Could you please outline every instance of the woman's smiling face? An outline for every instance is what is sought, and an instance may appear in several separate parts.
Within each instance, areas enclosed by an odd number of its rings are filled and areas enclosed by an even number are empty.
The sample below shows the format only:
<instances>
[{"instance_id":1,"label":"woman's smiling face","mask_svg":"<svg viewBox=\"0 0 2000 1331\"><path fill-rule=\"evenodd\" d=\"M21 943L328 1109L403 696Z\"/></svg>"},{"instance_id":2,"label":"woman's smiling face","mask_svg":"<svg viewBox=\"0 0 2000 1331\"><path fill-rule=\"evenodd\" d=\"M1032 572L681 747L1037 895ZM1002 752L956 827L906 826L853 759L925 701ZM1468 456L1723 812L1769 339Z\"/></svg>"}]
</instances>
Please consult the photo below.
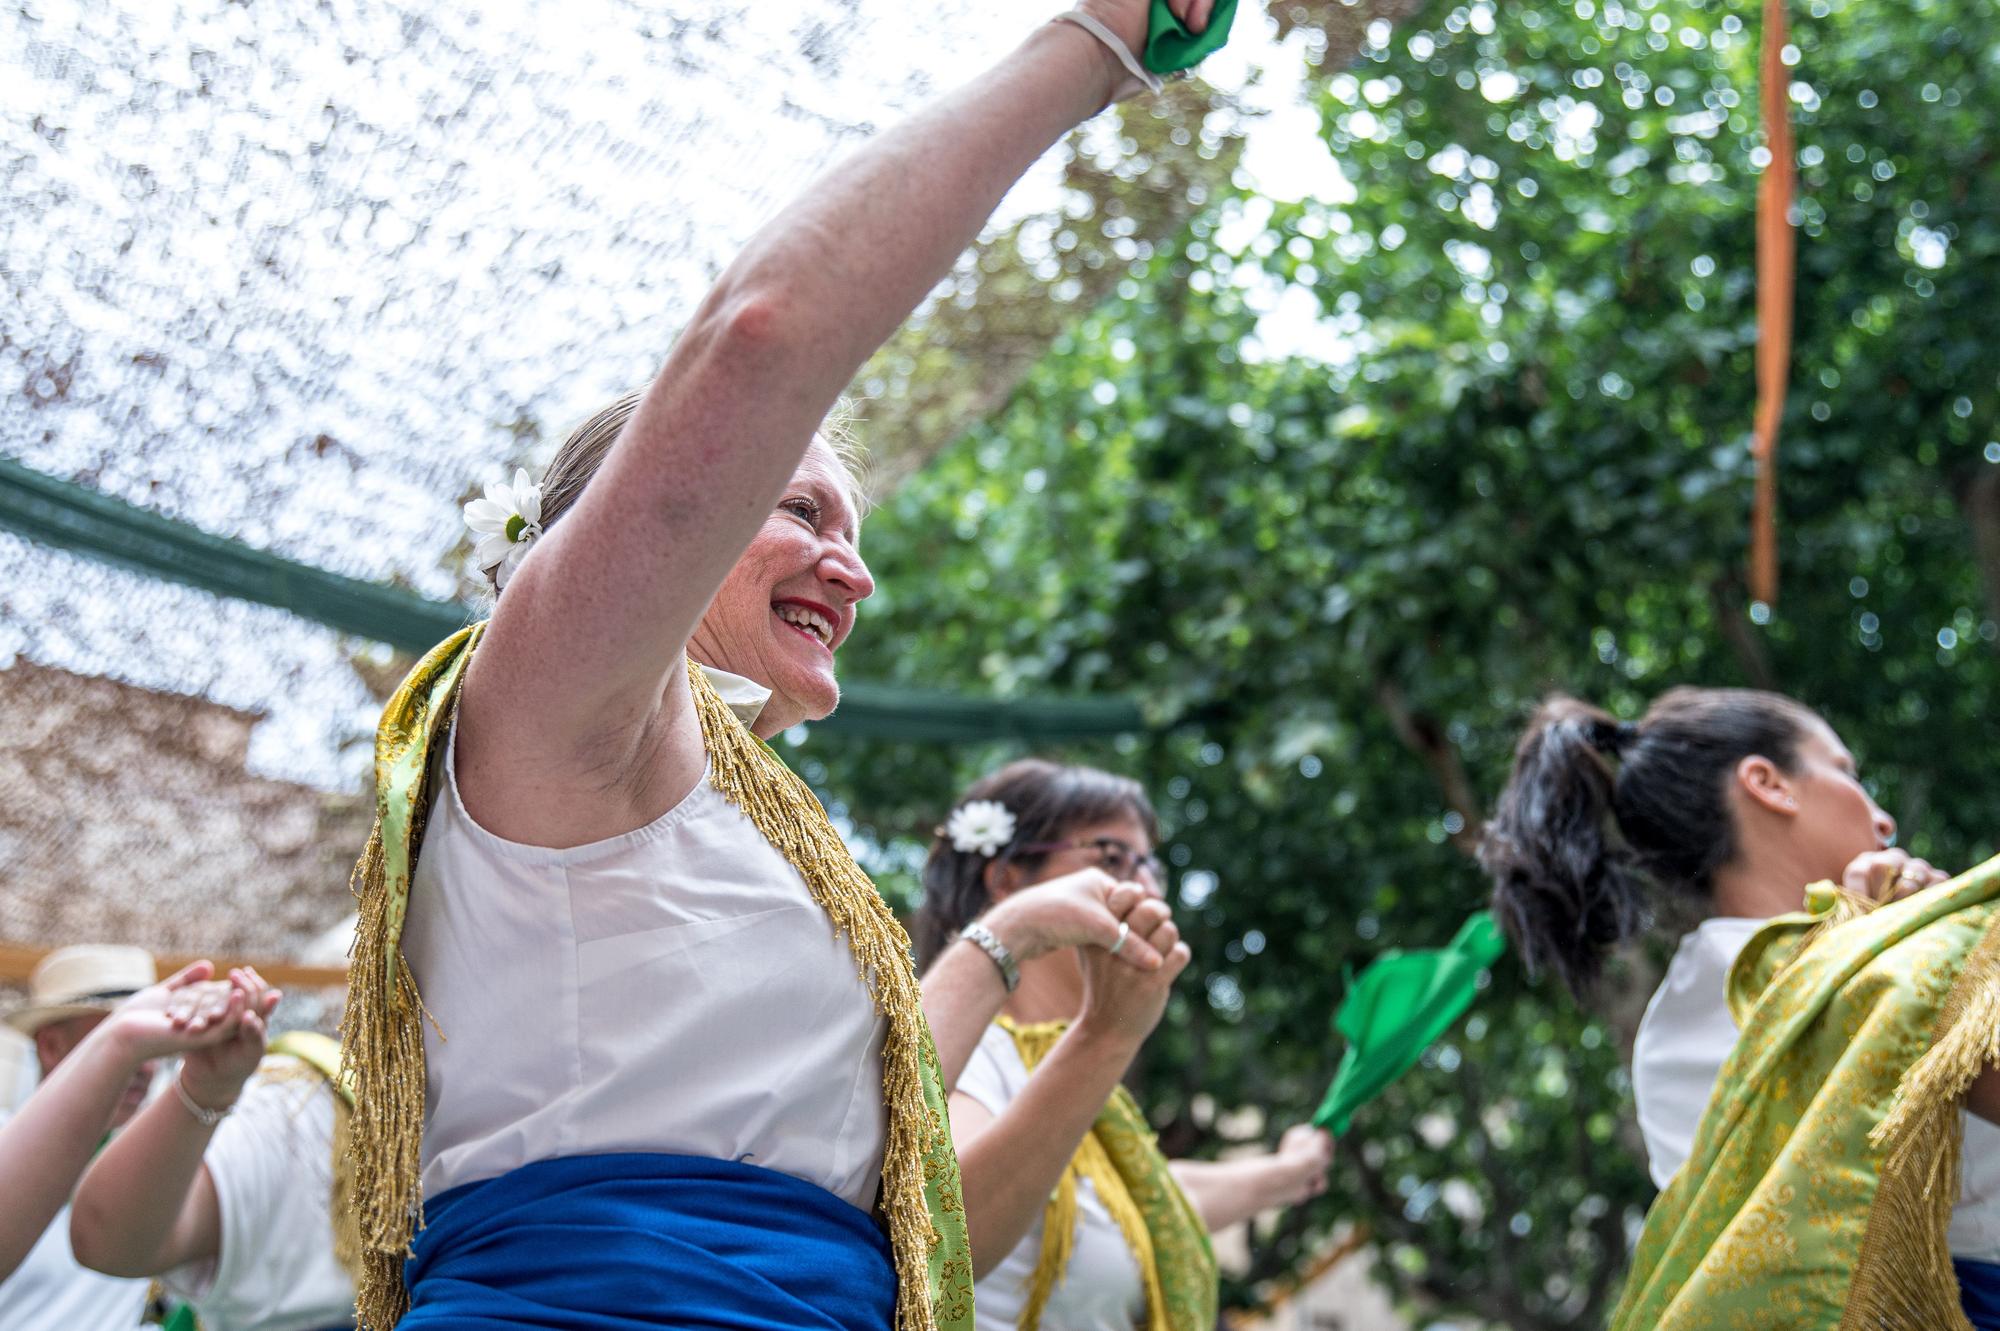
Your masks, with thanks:
<instances>
[{"instance_id":1,"label":"woman's smiling face","mask_svg":"<svg viewBox=\"0 0 2000 1331\"><path fill-rule=\"evenodd\" d=\"M858 550L861 515L851 476L831 447L816 435L774 509L719 588L690 641L690 651L701 663L743 676L772 689L772 696L755 728L764 735L831 713L839 700L833 656L853 627L857 603L871 594L875 584Z\"/></svg>"}]
</instances>

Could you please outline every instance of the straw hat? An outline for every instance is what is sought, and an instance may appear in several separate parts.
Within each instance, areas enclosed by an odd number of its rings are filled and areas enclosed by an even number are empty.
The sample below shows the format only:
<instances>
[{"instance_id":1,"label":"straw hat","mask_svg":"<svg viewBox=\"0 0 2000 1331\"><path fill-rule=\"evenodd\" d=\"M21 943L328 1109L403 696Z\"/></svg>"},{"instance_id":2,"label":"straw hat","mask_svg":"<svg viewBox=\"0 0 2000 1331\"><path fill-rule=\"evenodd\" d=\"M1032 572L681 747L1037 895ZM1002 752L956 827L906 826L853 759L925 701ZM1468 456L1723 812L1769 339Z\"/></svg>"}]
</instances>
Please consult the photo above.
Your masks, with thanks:
<instances>
[{"instance_id":1,"label":"straw hat","mask_svg":"<svg viewBox=\"0 0 2000 1331\"><path fill-rule=\"evenodd\" d=\"M157 982L155 958L144 949L130 946L91 944L66 947L51 952L37 965L30 978L28 1004L6 1015L6 1024L28 1035L49 1024L73 1016L110 1011L119 1001Z\"/></svg>"}]
</instances>

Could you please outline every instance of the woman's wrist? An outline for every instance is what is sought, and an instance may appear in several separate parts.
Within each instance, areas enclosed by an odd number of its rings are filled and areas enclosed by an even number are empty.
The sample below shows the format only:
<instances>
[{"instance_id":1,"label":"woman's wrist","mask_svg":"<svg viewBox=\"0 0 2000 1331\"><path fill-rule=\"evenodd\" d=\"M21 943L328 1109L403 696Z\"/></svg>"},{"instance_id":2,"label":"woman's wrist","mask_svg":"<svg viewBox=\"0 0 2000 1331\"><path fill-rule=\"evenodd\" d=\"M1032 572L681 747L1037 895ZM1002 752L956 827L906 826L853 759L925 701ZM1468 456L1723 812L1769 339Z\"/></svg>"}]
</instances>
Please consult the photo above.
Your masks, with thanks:
<instances>
[{"instance_id":1,"label":"woman's wrist","mask_svg":"<svg viewBox=\"0 0 2000 1331\"><path fill-rule=\"evenodd\" d=\"M1060 50L1087 62L1088 82L1081 87L1090 94L1091 115L1111 105L1128 75L1122 64L1100 39L1076 24L1063 19L1052 19L1031 32L1028 42L1030 48L1046 42L1050 50Z\"/></svg>"},{"instance_id":2,"label":"woman's wrist","mask_svg":"<svg viewBox=\"0 0 2000 1331\"><path fill-rule=\"evenodd\" d=\"M1079 1045L1102 1056L1119 1059L1127 1063L1135 1057L1151 1032L1151 1028L1139 1029L1136 1024L1104 1019L1103 1015L1087 1009L1078 1016L1065 1038L1077 1041Z\"/></svg>"},{"instance_id":3,"label":"woman's wrist","mask_svg":"<svg viewBox=\"0 0 2000 1331\"><path fill-rule=\"evenodd\" d=\"M1014 959L1017 964L1035 959L1048 951L1043 935L1034 918L1033 901L1017 896L993 905L975 921L984 927Z\"/></svg>"},{"instance_id":4,"label":"woman's wrist","mask_svg":"<svg viewBox=\"0 0 2000 1331\"><path fill-rule=\"evenodd\" d=\"M227 1076L204 1076L184 1063L175 1075L179 1093L189 1105L190 1113L212 1126L205 1114L218 1118L234 1106L240 1097L247 1078L231 1078Z\"/></svg>"}]
</instances>

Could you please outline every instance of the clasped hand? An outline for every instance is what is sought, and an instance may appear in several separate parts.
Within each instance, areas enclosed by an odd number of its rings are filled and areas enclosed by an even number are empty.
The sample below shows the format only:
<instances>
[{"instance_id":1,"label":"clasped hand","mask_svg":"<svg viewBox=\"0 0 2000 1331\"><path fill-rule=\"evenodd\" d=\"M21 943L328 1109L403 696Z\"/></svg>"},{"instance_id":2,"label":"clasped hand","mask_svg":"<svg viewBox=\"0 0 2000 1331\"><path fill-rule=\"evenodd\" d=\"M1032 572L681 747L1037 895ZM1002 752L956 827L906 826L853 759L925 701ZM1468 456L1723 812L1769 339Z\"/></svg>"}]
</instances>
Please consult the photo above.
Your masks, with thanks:
<instances>
[{"instance_id":1,"label":"clasped hand","mask_svg":"<svg viewBox=\"0 0 2000 1331\"><path fill-rule=\"evenodd\" d=\"M214 966L201 960L126 999L107 1019L108 1034L123 1041L133 1057L143 1060L179 1054L183 1059L182 1076L190 1094L206 1105L215 1106L232 1101L265 1052L266 1022L281 996L251 967L234 968L224 980L213 979Z\"/></svg>"}]
</instances>

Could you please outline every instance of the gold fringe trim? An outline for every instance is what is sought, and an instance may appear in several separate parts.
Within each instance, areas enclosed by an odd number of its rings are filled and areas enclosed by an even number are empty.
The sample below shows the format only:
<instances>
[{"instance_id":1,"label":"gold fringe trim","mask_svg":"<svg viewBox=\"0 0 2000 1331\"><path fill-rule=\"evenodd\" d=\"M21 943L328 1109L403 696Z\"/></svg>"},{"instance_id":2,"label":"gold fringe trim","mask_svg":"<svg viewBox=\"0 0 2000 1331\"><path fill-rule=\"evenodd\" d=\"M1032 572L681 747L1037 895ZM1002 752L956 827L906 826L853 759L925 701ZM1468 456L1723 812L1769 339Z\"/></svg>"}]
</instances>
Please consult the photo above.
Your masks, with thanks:
<instances>
[{"instance_id":1,"label":"gold fringe trim","mask_svg":"<svg viewBox=\"0 0 2000 1331\"><path fill-rule=\"evenodd\" d=\"M1904 1073L1888 1115L1870 1132L1870 1145L1883 1152L1881 1175L1840 1328L1916 1328L1970 1331L1960 1303L1946 1236L1960 1188L1964 1101L1973 1082L1989 1067L2000 1065L2000 916L1972 950L1939 1011L1929 1050Z\"/></svg>"},{"instance_id":2,"label":"gold fringe trim","mask_svg":"<svg viewBox=\"0 0 2000 1331\"><path fill-rule=\"evenodd\" d=\"M353 1113L345 1101L337 1098L334 1112L332 1185L330 1197L334 1256L338 1264L358 1286L364 1250L352 1146Z\"/></svg>"},{"instance_id":3,"label":"gold fringe trim","mask_svg":"<svg viewBox=\"0 0 2000 1331\"><path fill-rule=\"evenodd\" d=\"M932 1222L925 1193L926 1157L944 1140L945 1127L926 1110L922 1064L929 1036L906 933L877 889L855 861L809 787L734 716L693 661L689 661L689 680L708 753L711 782L797 870L839 936L847 939L860 977L887 1023L883 1052L883 1092L888 1122L879 1207L887 1223L898 1280L896 1323L898 1331L933 1331L935 1320L929 1292L929 1254L942 1240Z\"/></svg>"},{"instance_id":4,"label":"gold fringe trim","mask_svg":"<svg viewBox=\"0 0 2000 1331\"><path fill-rule=\"evenodd\" d=\"M357 1326L365 1331L392 1331L409 1306L402 1269L421 1216L420 1169L426 1066L421 1023L424 1012L413 975L399 949L388 956L386 940L389 898L379 822L355 871L352 885L359 902L359 927L350 969L350 992L342 1023L344 1077L354 1085L356 1100L349 1131L347 1160L354 1187L352 1228L362 1248L357 1273Z\"/></svg>"},{"instance_id":5,"label":"gold fringe trim","mask_svg":"<svg viewBox=\"0 0 2000 1331\"><path fill-rule=\"evenodd\" d=\"M1037 1331L1048 1300L1066 1277L1078 1224L1078 1179L1087 1177L1104 1208L1121 1231L1141 1271L1147 1311L1146 1331L1172 1331L1151 1231L1140 1208L1094 1126L1084 1136L1044 1210L1042 1241L1028 1299L1018 1322L1019 1331ZM1067 1029L1067 1022L1054 1022L1020 1025L1002 1017L999 1024L1010 1033L1030 1073L1043 1060Z\"/></svg>"},{"instance_id":6,"label":"gold fringe trim","mask_svg":"<svg viewBox=\"0 0 2000 1331\"><path fill-rule=\"evenodd\" d=\"M1032 1274L1028 1297L1017 1323L1019 1331L1037 1331L1048 1301L1065 1278L1073 1252L1077 1213L1075 1164L1066 1166L1044 1209L1042 1241L1036 1266Z\"/></svg>"},{"instance_id":7,"label":"gold fringe trim","mask_svg":"<svg viewBox=\"0 0 2000 1331\"><path fill-rule=\"evenodd\" d=\"M446 734L465 666L483 631L483 623L461 631L432 649L407 676L387 706L376 736L377 815L370 837L350 879L359 910L346 1005L341 1021L342 1055L339 1083L354 1099L343 1161L352 1183L351 1223L361 1249L356 1273L357 1327L362 1331L392 1331L409 1305L402 1267L422 1218L420 1174L426 1079L423 1023L430 1019L400 945L407 897L428 814L435 741Z\"/></svg>"}]
</instances>

